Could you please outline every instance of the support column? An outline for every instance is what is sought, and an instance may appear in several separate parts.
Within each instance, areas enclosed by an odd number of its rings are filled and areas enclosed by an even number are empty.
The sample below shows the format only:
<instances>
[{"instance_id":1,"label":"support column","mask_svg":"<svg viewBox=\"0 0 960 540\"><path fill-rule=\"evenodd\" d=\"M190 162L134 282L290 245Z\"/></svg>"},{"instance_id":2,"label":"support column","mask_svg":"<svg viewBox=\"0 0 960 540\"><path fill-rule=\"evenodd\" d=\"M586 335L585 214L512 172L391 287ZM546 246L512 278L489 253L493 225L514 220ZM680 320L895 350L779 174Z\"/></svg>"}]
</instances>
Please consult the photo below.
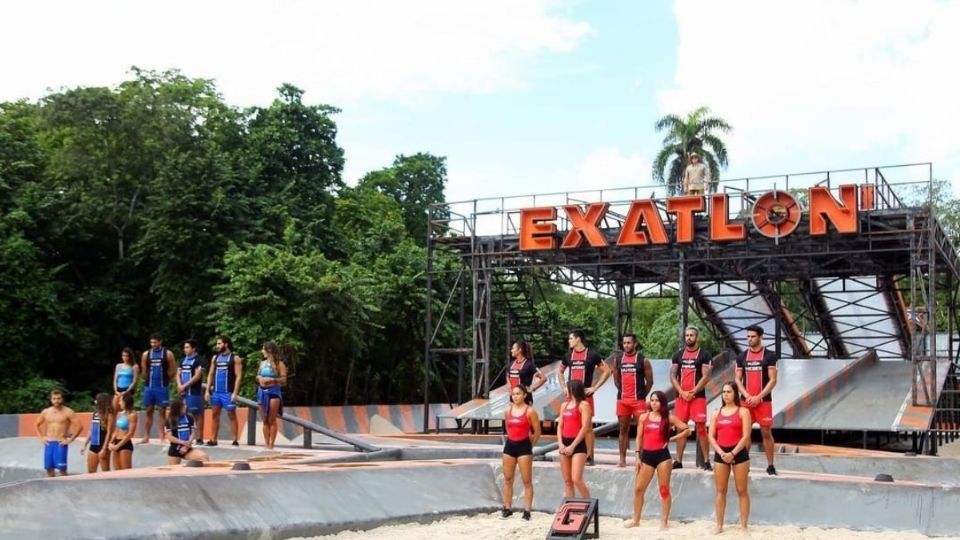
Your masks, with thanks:
<instances>
[{"instance_id":1,"label":"support column","mask_svg":"<svg viewBox=\"0 0 960 540\"><path fill-rule=\"evenodd\" d=\"M687 270L687 266L683 252L680 256L678 283L679 291L679 347L684 347L684 335L686 327L689 326L689 305L690 289L689 276Z\"/></svg>"},{"instance_id":2,"label":"support column","mask_svg":"<svg viewBox=\"0 0 960 540\"><path fill-rule=\"evenodd\" d=\"M616 285L616 300L617 304L616 321L616 342L613 348L615 350L619 350L621 346L623 336L628 333L632 333L632 320L634 296L634 284L624 284L618 282Z\"/></svg>"}]
</instances>

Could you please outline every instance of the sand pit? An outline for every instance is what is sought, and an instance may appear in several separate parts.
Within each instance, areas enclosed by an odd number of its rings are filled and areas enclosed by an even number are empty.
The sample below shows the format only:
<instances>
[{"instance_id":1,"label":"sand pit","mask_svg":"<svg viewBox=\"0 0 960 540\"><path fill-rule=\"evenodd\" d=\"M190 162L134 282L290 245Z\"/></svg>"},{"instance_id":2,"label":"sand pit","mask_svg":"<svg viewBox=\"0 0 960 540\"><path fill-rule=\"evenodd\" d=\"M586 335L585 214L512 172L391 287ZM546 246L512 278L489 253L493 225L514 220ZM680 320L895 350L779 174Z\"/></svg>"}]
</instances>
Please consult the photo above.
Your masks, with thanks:
<instances>
[{"instance_id":1,"label":"sand pit","mask_svg":"<svg viewBox=\"0 0 960 540\"><path fill-rule=\"evenodd\" d=\"M553 516L542 513L533 513L531 522L522 521L518 512L508 519L500 519L499 513L452 517L428 524L407 524L384 526L367 531L345 531L334 535L320 536L302 540L397 540L502 540L541 539L545 537ZM918 540L929 538L919 533L896 531L876 532L854 531L847 529L800 528L791 526L756 525L747 534L742 534L735 523L728 523L723 533L717 538L790 539L814 539L831 540L852 539L875 540ZM699 539L713 537L713 523L705 521L673 522L668 530L660 531L658 520L645 520L638 528L626 529L622 526L623 519L602 516L600 522L600 536L601 540L674 539Z\"/></svg>"}]
</instances>

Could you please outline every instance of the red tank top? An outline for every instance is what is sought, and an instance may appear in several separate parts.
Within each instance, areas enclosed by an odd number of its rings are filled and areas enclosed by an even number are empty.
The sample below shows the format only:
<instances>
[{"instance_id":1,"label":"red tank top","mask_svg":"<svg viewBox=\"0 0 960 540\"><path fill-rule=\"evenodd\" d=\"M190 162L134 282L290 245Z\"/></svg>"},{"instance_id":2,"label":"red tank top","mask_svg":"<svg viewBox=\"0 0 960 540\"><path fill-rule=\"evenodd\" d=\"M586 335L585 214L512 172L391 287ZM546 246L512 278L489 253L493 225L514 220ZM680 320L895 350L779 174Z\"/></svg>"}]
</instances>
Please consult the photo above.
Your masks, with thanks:
<instances>
[{"instance_id":1,"label":"red tank top","mask_svg":"<svg viewBox=\"0 0 960 540\"><path fill-rule=\"evenodd\" d=\"M728 416L723 414L722 408L717 417L716 428L717 442L720 446L725 447L736 446L742 437L743 422L740 416L740 409L738 408L733 414Z\"/></svg>"},{"instance_id":2,"label":"red tank top","mask_svg":"<svg viewBox=\"0 0 960 540\"><path fill-rule=\"evenodd\" d=\"M669 420L662 418L658 420L651 420L648 415L644 421L643 444L643 450L652 451L661 450L667 447L669 437L665 440L661 431L662 423Z\"/></svg>"},{"instance_id":3,"label":"red tank top","mask_svg":"<svg viewBox=\"0 0 960 540\"><path fill-rule=\"evenodd\" d=\"M513 415L513 408L511 405L507 415L507 438L512 441L522 441L528 439L531 428L528 416L528 410L526 406L520 416Z\"/></svg>"},{"instance_id":4,"label":"red tank top","mask_svg":"<svg viewBox=\"0 0 960 540\"><path fill-rule=\"evenodd\" d=\"M621 393L624 400L634 400L639 399L637 389L637 379L638 359L639 355L636 353L632 355L622 354L620 371L621 387Z\"/></svg>"},{"instance_id":5,"label":"red tank top","mask_svg":"<svg viewBox=\"0 0 960 540\"><path fill-rule=\"evenodd\" d=\"M578 406L575 405L572 409L567 406L572 403L577 403L573 400L568 400L563 407L563 414L562 437L570 439L576 438L582 427L582 421L581 412Z\"/></svg>"}]
</instances>

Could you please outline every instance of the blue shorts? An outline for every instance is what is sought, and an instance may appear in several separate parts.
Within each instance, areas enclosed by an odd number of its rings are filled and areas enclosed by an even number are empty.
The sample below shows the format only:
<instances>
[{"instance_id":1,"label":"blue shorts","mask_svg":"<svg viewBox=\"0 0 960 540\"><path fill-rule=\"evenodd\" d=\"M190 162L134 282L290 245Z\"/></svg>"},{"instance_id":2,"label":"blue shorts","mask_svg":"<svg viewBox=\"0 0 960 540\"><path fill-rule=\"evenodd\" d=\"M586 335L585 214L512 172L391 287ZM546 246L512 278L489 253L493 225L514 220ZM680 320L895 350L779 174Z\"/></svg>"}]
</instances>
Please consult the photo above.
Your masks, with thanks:
<instances>
[{"instance_id":1,"label":"blue shorts","mask_svg":"<svg viewBox=\"0 0 960 540\"><path fill-rule=\"evenodd\" d=\"M212 394L210 402L211 407L219 407L229 411L236 411L236 403L231 401L232 393L226 392L216 392Z\"/></svg>"},{"instance_id":2,"label":"blue shorts","mask_svg":"<svg viewBox=\"0 0 960 540\"><path fill-rule=\"evenodd\" d=\"M204 403L202 395L188 395L190 394L184 396L183 400L184 400L186 411L195 416L203 413Z\"/></svg>"},{"instance_id":3,"label":"blue shorts","mask_svg":"<svg viewBox=\"0 0 960 540\"><path fill-rule=\"evenodd\" d=\"M68 446L60 444L58 441L47 441L44 450L44 469L50 471L57 469L63 472L67 472L67 466Z\"/></svg>"},{"instance_id":4,"label":"blue shorts","mask_svg":"<svg viewBox=\"0 0 960 540\"><path fill-rule=\"evenodd\" d=\"M151 387L146 387L144 391L142 399L142 406L147 407L160 406L161 408L165 408L169 407L170 398L168 389L165 387L161 388Z\"/></svg>"},{"instance_id":5,"label":"blue shorts","mask_svg":"<svg viewBox=\"0 0 960 540\"><path fill-rule=\"evenodd\" d=\"M279 387L273 386L274 387L262 388L257 388L257 400L263 409L263 414L266 415L270 413L270 402L273 398L279 400L278 416L283 414L283 408L282 395Z\"/></svg>"}]
</instances>

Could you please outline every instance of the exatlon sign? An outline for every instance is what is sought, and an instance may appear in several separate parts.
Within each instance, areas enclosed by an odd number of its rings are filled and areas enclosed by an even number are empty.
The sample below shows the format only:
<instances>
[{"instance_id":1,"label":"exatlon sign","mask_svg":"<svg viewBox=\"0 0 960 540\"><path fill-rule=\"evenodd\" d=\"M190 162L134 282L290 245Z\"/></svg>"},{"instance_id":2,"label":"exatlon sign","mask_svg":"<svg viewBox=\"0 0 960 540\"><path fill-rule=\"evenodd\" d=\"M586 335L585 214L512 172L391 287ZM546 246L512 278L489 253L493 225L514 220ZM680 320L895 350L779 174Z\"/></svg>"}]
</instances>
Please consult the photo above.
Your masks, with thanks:
<instances>
[{"instance_id":1,"label":"exatlon sign","mask_svg":"<svg viewBox=\"0 0 960 540\"><path fill-rule=\"evenodd\" d=\"M672 241L681 245L694 242L697 215L707 211L709 222L709 237L712 242L730 242L747 239L747 226L744 222L728 220L729 200L727 194L715 194L708 196L680 196L668 198L665 205L666 213L675 215L675 236ZM859 232L859 211L872 209L874 205L874 184L839 186L839 200L825 187L813 187L808 190L809 232L811 236L827 235L829 223L841 234L855 234ZM794 196L786 192L774 190L763 194L756 199L751 214L751 220L756 230L767 237L779 239L793 233L799 224L802 214L801 206ZM638 246L667 244L671 242L664 224L664 219L653 198L632 201L615 243L616 246ZM609 203L594 203L585 206L575 205L561 206L569 221L569 228L559 246L562 250L579 248L585 242L592 248L603 248L611 245L599 226L609 207ZM556 220L558 215L557 207L534 207L520 210L520 251L556 250L558 241Z\"/></svg>"}]
</instances>

